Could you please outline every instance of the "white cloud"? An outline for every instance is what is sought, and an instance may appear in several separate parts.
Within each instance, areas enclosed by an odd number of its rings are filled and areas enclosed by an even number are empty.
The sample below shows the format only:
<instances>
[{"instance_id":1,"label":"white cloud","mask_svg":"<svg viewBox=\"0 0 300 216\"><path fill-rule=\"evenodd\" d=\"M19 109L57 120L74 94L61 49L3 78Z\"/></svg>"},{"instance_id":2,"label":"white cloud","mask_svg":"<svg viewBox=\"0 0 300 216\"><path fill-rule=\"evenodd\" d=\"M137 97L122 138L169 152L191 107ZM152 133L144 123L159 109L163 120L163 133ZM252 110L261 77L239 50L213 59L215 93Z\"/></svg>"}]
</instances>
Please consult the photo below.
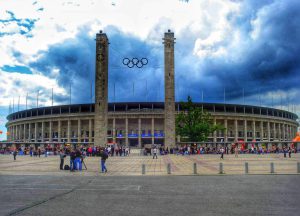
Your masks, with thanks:
<instances>
[{"instance_id":1,"label":"white cloud","mask_svg":"<svg viewBox=\"0 0 300 216\"><path fill-rule=\"evenodd\" d=\"M14 100L15 104L17 104L20 96L20 104L25 106L26 100L26 94L28 93L30 97L36 97L38 89L40 92L41 99L49 98L50 99L43 103L44 106L51 105L51 91L53 87L55 94L66 96L67 92L57 84L56 80L46 77L42 75L34 74L8 73L0 70L0 81L1 85L0 90L0 106L7 106ZM30 105L35 103L35 101L28 101L29 106Z\"/></svg>"}]
</instances>

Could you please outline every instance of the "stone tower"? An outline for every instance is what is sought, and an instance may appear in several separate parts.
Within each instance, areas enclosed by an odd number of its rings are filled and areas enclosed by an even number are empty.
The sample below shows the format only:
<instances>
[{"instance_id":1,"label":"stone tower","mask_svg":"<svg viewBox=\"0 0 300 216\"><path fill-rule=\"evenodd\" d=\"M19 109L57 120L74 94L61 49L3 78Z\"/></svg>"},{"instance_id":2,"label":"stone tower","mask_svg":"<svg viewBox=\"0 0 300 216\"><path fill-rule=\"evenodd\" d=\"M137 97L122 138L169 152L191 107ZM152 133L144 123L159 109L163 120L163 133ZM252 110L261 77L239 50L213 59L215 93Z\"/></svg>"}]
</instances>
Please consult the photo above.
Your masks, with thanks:
<instances>
[{"instance_id":1,"label":"stone tower","mask_svg":"<svg viewBox=\"0 0 300 216\"><path fill-rule=\"evenodd\" d=\"M164 43L164 60L165 78L164 76L165 82L165 92L164 115L164 124L165 142L165 146L170 148L171 147L175 146L175 135L176 137L175 130L175 92L174 88L175 84L174 77L174 46L175 42L174 33L169 30L164 35L164 39L163 37Z\"/></svg>"},{"instance_id":2,"label":"stone tower","mask_svg":"<svg viewBox=\"0 0 300 216\"><path fill-rule=\"evenodd\" d=\"M95 84L95 108L94 131L94 144L97 146L105 146L107 143L107 126L108 104L108 48L109 42L106 34L101 31L96 34L96 61Z\"/></svg>"}]
</instances>

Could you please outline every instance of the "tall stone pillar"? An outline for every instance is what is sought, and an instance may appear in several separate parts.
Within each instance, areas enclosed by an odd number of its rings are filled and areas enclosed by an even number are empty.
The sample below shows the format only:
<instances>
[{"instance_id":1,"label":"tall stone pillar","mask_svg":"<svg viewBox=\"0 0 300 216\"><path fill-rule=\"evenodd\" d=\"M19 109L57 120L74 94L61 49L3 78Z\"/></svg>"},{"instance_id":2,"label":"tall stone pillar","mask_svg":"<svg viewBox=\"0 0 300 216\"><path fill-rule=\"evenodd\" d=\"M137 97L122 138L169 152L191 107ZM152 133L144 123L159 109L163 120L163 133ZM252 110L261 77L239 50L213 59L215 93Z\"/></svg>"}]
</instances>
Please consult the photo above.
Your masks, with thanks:
<instances>
[{"instance_id":1,"label":"tall stone pillar","mask_svg":"<svg viewBox=\"0 0 300 216\"><path fill-rule=\"evenodd\" d=\"M174 33L169 30L164 35L164 39L163 37L164 43L164 68L165 76L164 74L165 82L165 91L164 114L164 126L165 142L165 146L171 148L169 147L174 147L176 143L175 136L176 136L175 131L175 92L174 85L175 87L174 70L174 44L175 42Z\"/></svg>"},{"instance_id":2,"label":"tall stone pillar","mask_svg":"<svg viewBox=\"0 0 300 216\"><path fill-rule=\"evenodd\" d=\"M96 60L95 95L95 111L94 134L94 144L97 146L105 146L107 143L107 123L108 103L107 105L108 97L108 50L109 42L106 34L101 31L96 35Z\"/></svg>"}]
</instances>

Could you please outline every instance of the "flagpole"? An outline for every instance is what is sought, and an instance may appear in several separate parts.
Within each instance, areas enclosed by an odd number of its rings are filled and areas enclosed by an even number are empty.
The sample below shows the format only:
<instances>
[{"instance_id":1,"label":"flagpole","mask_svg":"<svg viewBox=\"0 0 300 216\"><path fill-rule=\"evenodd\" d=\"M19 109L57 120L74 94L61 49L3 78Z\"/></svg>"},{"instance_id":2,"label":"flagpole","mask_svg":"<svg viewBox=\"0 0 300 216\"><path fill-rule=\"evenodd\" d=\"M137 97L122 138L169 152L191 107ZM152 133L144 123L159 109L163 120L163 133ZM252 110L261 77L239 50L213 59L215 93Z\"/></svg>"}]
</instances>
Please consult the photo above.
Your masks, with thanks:
<instances>
[{"instance_id":1,"label":"flagpole","mask_svg":"<svg viewBox=\"0 0 300 216\"><path fill-rule=\"evenodd\" d=\"M146 82L146 102L148 102L148 92L147 79Z\"/></svg>"},{"instance_id":2,"label":"flagpole","mask_svg":"<svg viewBox=\"0 0 300 216\"><path fill-rule=\"evenodd\" d=\"M114 102L116 102L115 95L115 81L114 84Z\"/></svg>"},{"instance_id":3,"label":"flagpole","mask_svg":"<svg viewBox=\"0 0 300 216\"><path fill-rule=\"evenodd\" d=\"M204 101L204 95L202 90L202 104Z\"/></svg>"},{"instance_id":4,"label":"flagpole","mask_svg":"<svg viewBox=\"0 0 300 216\"><path fill-rule=\"evenodd\" d=\"M39 90L37 93L37 107L38 109L38 104L39 94Z\"/></svg>"},{"instance_id":5,"label":"flagpole","mask_svg":"<svg viewBox=\"0 0 300 216\"><path fill-rule=\"evenodd\" d=\"M243 90L243 105L245 105L245 96L244 87Z\"/></svg>"},{"instance_id":6,"label":"flagpole","mask_svg":"<svg viewBox=\"0 0 300 216\"><path fill-rule=\"evenodd\" d=\"M70 83L69 96L69 103L71 106L71 81Z\"/></svg>"},{"instance_id":7,"label":"flagpole","mask_svg":"<svg viewBox=\"0 0 300 216\"><path fill-rule=\"evenodd\" d=\"M27 103L28 95L28 91L26 94L26 111L27 109Z\"/></svg>"},{"instance_id":8,"label":"flagpole","mask_svg":"<svg viewBox=\"0 0 300 216\"><path fill-rule=\"evenodd\" d=\"M53 91L53 87L52 90L52 102L51 103L53 107L53 98L54 100Z\"/></svg>"},{"instance_id":9,"label":"flagpole","mask_svg":"<svg viewBox=\"0 0 300 216\"><path fill-rule=\"evenodd\" d=\"M224 104L226 104L226 89L224 87Z\"/></svg>"},{"instance_id":10,"label":"flagpole","mask_svg":"<svg viewBox=\"0 0 300 216\"><path fill-rule=\"evenodd\" d=\"M14 111L14 96L13 98L13 113Z\"/></svg>"},{"instance_id":11,"label":"flagpole","mask_svg":"<svg viewBox=\"0 0 300 216\"><path fill-rule=\"evenodd\" d=\"M18 111L19 113L20 100L20 96L19 94L18 103Z\"/></svg>"},{"instance_id":12,"label":"flagpole","mask_svg":"<svg viewBox=\"0 0 300 216\"><path fill-rule=\"evenodd\" d=\"M133 99L134 97L134 81L132 85L133 93Z\"/></svg>"}]
</instances>

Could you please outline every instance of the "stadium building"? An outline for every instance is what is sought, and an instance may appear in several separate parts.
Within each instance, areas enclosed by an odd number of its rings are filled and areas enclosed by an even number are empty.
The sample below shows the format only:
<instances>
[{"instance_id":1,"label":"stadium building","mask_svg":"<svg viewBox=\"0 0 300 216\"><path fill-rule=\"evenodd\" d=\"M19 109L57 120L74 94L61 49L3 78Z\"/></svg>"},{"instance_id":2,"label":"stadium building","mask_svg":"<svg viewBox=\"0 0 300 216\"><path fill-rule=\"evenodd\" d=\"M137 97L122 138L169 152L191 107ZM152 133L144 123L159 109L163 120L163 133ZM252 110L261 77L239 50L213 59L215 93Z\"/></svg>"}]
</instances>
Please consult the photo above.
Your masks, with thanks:
<instances>
[{"instance_id":1,"label":"stadium building","mask_svg":"<svg viewBox=\"0 0 300 216\"><path fill-rule=\"evenodd\" d=\"M95 104L83 104L43 107L20 111L7 116L8 121L6 125L8 133L8 142L13 143L34 143L38 144L50 143L54 145L64 142L85 143L103 146L109 143L138 147L142 147L146 144L161 144L167 147L175 146L180 141L180 137L175 137L175 117L181 110L180 104L175 102L174 61L174 33L169 30L164 35L163 41L164 47L165 102L150 102L108 103L108 58L109 42L106 34L101 31L96 35L96 63ZM222 142L227 143L241 140L250 142L254 140L268 142L281 141L291 141L297 131L298 123L296 114L287 111L271 108L245 105L208 103L197 103L197 105L211 113L215 123L223 124L226 131L217 131L211 134L208 141L213 142Z\"/></svg>"}]
</instances>

